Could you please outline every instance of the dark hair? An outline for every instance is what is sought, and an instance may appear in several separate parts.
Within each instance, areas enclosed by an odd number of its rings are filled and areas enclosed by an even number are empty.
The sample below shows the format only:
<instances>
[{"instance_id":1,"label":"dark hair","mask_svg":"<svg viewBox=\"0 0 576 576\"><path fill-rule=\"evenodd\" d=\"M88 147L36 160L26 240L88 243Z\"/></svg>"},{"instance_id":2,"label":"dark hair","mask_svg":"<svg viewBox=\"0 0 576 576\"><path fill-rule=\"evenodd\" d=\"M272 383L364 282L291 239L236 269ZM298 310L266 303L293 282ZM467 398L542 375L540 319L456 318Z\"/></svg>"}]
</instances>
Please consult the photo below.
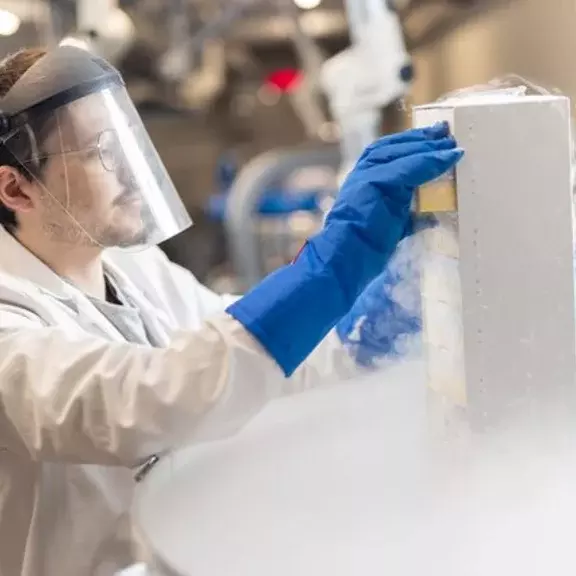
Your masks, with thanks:
<instances>
[{"instance_id":1,"label":"dark hair","mask_svg":"<svg viewBox=\"0 0 576 576\"><path fill-rule=\"evenodd\" d=\"M30 48L23 49L10 55L0 62L0 99L4 97L24 74L39 60L47 53L47 50L42 48ZM20 170L25 177L31 180L33 176L29 169L24 167L18 160L14 154L10 153L6 147L0 145L0 165L7 166L11 166ZM0 202L0 224L10 232L14 231L18 225L18 221L15 212L8 208ZM29 149L31 142L26 143L22 141L22 145ZM28 138L23 137L22 140L28 140Z\"/></svg>"}]
</instances>

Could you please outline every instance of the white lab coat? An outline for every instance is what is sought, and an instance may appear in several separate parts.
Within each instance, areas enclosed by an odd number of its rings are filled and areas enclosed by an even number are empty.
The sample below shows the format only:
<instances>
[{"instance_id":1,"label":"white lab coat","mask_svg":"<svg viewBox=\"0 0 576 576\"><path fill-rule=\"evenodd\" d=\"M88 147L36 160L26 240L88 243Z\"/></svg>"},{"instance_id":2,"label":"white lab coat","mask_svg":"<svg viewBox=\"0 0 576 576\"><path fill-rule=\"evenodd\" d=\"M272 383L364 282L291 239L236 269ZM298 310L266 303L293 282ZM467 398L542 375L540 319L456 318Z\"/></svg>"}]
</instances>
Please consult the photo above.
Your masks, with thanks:
<instances>
[{"instance_id":1,"label":"white lab coat","mask_svg":"<svg viewBox=\"0 0 576 576\"><path fill-rule=\"evenodd\" d=\"M62 280L0 227L0 576L108 576L138 560L128 513L134 489L134 467L152 454L160 454L182 443L230 432L244 423L271 398L317 385L337 374L345 377L353 367L332 333L292 378L286 379L279 368L242 326L222 311L230 300L216 295L201 285L187 271L169 262L158 248L132 254L109 253L105 265L122 292L137 303L158 341L166 341L166 348L153 348L129 343L81 292Z\"/></svg>"}]
</instances>

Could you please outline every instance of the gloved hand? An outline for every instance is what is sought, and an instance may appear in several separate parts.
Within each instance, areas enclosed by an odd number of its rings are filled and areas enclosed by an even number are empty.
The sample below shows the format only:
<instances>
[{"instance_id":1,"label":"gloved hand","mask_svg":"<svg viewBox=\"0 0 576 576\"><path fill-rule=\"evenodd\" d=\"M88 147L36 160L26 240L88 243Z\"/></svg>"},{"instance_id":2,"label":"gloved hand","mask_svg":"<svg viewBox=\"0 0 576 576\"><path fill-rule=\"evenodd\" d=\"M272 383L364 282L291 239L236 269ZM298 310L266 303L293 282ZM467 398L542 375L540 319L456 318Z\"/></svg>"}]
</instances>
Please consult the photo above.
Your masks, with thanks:
<instances>
[{"instance_id":1,"label":"gloved hand","mask_svg":"<svg viewBox=\"0 0 576 576\"><path fill-rule=\"evenodd\" d=\"M464 153L449 135L447 124L441 124L430 128L412 130L382 138L367 148L345 181L333 208L327 216L323 230L307 242L294 262L270 275L228 309L228 313L235 318L258 340L284 371L289 376L349 310L365 287L382 271L399 242L410 230L410 208L415 188L440 176L455 165Z\"/></svg>"},{"instance_id":2,"label":"gloved hand","mask_svg":"<svg viewBox=\"0 0 576 576\"><path fill-rule=\"evenodd\" d=\"M406 339L420 333L422 329L420 290L420 279L417 254L411 254L400 265L394 257L390 264L361 294L350 311L337 325L336 330L341 340L358 365L367 368L374 368L381 359L397 358L406 352ZM413 247L409 244L402 247L404 252L410 251Z\"/></svg>"}]
</instances>

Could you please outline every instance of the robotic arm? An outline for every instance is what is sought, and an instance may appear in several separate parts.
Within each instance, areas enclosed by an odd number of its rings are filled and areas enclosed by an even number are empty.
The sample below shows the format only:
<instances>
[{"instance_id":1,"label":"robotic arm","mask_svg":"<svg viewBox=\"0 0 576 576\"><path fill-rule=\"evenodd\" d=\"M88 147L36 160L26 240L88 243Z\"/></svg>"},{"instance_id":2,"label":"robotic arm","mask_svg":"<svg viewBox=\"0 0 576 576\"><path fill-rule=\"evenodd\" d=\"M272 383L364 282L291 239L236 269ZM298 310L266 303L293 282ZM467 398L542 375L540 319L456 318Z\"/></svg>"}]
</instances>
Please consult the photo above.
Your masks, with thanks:
<instances>
[{"instance_id":1,"label":"robotic arm","mask_svg":"<svg viewBox=\"0 0 576 576\"><path fill-rule=\"evenodd\" d=\"M63 39L61 43L78 46L92 51L112 62L117 62L127 51L134 40L136 32L134 24L128 15L119 8L119 0L76 0L76 33Z\"/></svg>"},{"instance_id":2,"label":"robotic arm","mask_svg":"<svg viewBox=\"0 0 576 576\"><path fill-rule=\"evenodd\" d=\"M345 0L352 43L351 47L336 55L325 63L321 75L321 83L329 99L333 116L340 126L344 174L355 163L365 147L379 137L379 110L405 95L409 88L413 77L413 68L404 40L400 18L389 0Z\"/></svg>"}]
</instances>

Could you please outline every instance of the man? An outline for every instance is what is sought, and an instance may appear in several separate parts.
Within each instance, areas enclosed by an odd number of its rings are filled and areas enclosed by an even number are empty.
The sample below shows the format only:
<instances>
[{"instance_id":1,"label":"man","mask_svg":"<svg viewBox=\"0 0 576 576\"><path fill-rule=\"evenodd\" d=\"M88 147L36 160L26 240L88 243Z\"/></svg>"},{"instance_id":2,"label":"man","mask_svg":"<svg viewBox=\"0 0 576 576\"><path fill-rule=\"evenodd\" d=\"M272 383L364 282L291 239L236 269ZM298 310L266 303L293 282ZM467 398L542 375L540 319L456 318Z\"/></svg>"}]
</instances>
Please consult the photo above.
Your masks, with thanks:
<instances>
[{"instance_id":1,"label":"man","mask_svg":"<svg viewBox=\"0 0 576 576\"><path fill-rule=\"evenodd\" d=\"M323 230L308 242L295 262L271 275L241 299L221 298L202 286L187 272L168 261L154 245L185 228L190 222L126 92L120 75L106 62L74 47L60 47L52 52L22 51L0 64L0 342L0 574L36 576L107 576L137 560L132 544L129 510L135 475L175 446L234 432L272 398L318 385L328 376L345 373L348 366L334 328L369 282L379 274L408 228L413 189L451 168L463 156L444 125L385 138L368 148L343 187Z\"/></svg>"}]
</instances>

